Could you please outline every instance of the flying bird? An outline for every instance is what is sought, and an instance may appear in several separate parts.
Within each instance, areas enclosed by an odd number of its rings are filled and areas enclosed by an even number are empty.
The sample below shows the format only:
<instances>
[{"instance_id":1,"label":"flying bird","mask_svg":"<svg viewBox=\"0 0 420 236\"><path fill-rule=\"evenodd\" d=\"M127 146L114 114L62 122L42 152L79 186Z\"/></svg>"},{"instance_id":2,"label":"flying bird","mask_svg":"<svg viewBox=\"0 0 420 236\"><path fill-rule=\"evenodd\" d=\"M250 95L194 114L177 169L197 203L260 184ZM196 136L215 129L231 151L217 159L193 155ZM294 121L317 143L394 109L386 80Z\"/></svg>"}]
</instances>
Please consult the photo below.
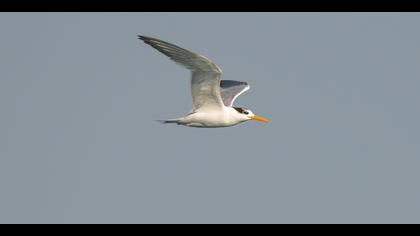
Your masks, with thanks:
<instances>
[{"instance_id":1,"label":"flying bird","mask_svg":"<svg viewBox=\"0 0 420 236\"><path fill-rule=\"evenodd\" d=\"M207 58L194 52L187 50L175 45L155 38L138 35L139 39L161 52L180 65L185 67L191 71L191 77L192 111L186 116L174 119L159 120L164 123L174 123L191 127L195 127L212 128L233 126L248 120L255 120L269 122L265 118L255 115L251 110L240 107L234 107L233 103L238 96L250 88L249 84L245 82L230 80L220 80L222 72L218 66Z\"/></svg>"}]
</instances>

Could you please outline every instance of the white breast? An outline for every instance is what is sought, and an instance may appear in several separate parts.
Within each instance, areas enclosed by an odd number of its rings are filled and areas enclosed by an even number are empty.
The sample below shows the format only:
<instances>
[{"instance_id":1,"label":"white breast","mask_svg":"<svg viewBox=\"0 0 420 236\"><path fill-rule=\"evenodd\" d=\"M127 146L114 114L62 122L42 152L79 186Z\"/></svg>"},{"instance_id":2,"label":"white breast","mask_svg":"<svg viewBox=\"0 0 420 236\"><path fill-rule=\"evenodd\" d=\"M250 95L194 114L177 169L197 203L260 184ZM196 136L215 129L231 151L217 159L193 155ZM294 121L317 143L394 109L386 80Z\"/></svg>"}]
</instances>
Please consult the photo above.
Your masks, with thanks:
<instances>
[{"instance_id":1,"label":"white breast","mask_svg":"<svg viewBox=\"0 0 420 236\"><path fill-rule=\"evenodd\" d=\"M182 122L184 125L198 127L222 127L231 126L239 123L244 121L233 108L229 107L223 107L223 109L211 110L203 112L199 111L191 114L183 118Z\"/></svg>"}]
</instances>

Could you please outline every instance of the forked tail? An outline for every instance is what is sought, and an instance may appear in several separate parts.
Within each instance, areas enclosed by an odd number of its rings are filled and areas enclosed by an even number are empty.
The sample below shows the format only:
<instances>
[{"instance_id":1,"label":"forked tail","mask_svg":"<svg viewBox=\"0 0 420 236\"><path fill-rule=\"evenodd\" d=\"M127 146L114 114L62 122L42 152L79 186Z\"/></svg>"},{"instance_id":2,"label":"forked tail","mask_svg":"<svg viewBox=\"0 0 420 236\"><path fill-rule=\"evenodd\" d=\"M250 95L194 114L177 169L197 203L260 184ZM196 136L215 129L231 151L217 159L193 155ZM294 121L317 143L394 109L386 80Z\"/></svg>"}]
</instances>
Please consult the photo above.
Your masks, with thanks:
<instances>
[{"instance_id":1,"label":"forked tail","mask_svg":"<svg viewBox=\"0 0 420 236\"><path fill-rule=\"evenodd\" d=\"M169 123L173 123L180 124L180 120L178 119L170 119L166 120L155 120L161 123L166 123L164 124Z\"/></svg>"}]
</instances>

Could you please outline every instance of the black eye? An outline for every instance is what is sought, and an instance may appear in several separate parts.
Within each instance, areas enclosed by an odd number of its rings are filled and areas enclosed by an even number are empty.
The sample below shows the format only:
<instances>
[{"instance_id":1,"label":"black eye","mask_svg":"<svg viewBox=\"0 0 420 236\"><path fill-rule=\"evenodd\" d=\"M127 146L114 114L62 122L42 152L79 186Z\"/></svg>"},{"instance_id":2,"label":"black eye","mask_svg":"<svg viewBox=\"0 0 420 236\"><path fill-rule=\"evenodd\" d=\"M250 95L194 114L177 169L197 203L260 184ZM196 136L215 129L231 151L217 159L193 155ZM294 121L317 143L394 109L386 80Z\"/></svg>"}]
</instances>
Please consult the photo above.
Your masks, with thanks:
<instances>
[{"instance_id":1,"label":"black eye","mask_svg":"<svg viewBox=\"0 0 420 236\"><path fill-rule=\"evenodd\" d=\"M242 112L246 115L250 114L246 111Z\"/></svg>"}]
</instances>

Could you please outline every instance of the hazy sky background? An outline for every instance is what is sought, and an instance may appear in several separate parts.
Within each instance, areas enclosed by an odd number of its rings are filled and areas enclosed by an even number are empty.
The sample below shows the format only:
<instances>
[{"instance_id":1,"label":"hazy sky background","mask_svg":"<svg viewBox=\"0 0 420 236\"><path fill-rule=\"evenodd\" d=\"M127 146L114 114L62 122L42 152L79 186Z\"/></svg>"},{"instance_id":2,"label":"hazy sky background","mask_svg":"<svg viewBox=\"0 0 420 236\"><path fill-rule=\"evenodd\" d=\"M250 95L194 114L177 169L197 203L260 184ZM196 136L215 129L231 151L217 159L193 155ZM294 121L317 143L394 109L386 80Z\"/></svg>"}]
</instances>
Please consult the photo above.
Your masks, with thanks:
<instances>
[{"instance_id":1,"label":"hazy sky background","mask_svg":"<svg viewBox=\"0 0 420 236\"><path fill-rule=\"evenodd\" d=\"M420 14L416 13L0 13L0 223L420 223L420 109ZM158 123L154 120L182 116L190 111L189 71L175 64L159 52L137 39L137 34L156 37L207 56L221 67L224 73L221 78L247 81L252 88L238 98L235 105L249 108L255 113L269 119L270 123L249 121L230 128L202 129Z\"/></svg>"}]
</instances>

